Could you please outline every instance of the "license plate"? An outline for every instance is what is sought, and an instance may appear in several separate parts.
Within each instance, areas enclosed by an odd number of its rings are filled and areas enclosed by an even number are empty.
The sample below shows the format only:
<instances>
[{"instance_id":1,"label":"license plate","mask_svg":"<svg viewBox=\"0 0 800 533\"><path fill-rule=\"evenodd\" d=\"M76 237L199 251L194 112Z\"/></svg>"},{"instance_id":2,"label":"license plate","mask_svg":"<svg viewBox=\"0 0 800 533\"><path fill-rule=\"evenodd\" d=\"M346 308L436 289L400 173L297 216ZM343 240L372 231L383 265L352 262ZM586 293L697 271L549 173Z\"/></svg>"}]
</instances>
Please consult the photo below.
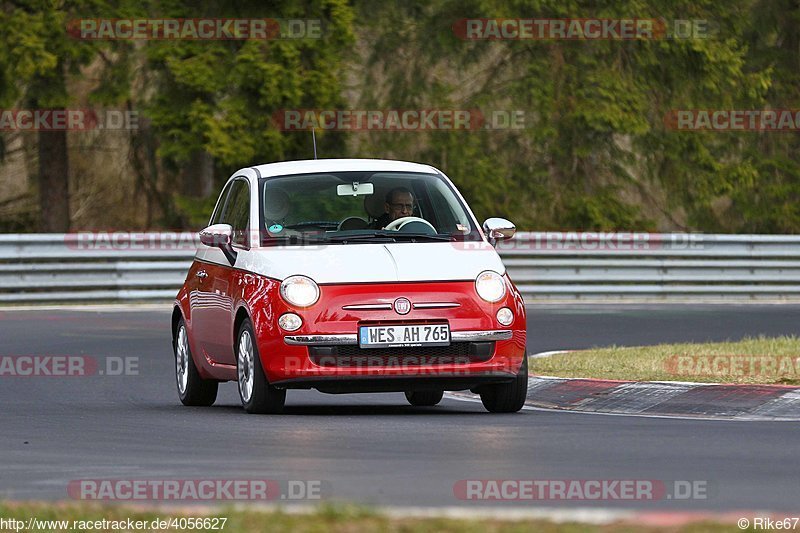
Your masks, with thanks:
<instances>
[{"instance_id":1,"label":"license plate","mask_svg":"<svg viewBox=\"0 0 800 533\"><path fill-rule=\"evenodd\" d=\"M434 346L450 346L450 333L448 324L424 324L422 325L398 325L376 326L359 326L359 344L361 348L380 348Z\"/></svg>"}]
</instances>

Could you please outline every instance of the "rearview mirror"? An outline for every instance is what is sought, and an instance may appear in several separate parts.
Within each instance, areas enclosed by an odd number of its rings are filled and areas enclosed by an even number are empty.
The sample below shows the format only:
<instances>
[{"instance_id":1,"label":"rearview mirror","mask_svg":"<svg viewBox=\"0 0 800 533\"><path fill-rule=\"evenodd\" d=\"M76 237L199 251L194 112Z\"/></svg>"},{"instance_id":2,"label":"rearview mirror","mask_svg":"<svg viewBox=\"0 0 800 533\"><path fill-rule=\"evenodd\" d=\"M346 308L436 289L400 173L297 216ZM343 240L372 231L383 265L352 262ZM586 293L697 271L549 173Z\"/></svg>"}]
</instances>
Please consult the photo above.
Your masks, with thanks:
<instances>
[{"instance_id":1,"label":"rearview mirror","mask_svg":"<svg viewBox=\"0 0 800 533\"><path fill-rule=\"evenodd\" d=\"M226 257L232 265L235 263L237 255L236 251L232 247L233 227L228 224L215 224L205 228L199 232L199 236L201 243L207 246L219 248L224 253Z\"/></svg>"},{"instance_id":2,"label":"rearview mirror","mask_svg":"<svg viewBox=\"0 0 800 533\"><path fill-rule=\"evenodd\" d=\"M512 238L516 231L515 225L511 222L502 218L489 218L484 222L483 227L485 233L491 245L494 246L497 241Z\"/></svg>"},{"instance_id":3,"label":"rearview mirror","mask_svg":"<svg viewBox=\"0 0 800 533\"><path fill-rule=\"evenodd\" d=\"M337 186L337 196L347 196L372 195L374 192L374 185L371 183L365 183L353 182L350 184L342 184Z\"/></svg>"}]
</instances>

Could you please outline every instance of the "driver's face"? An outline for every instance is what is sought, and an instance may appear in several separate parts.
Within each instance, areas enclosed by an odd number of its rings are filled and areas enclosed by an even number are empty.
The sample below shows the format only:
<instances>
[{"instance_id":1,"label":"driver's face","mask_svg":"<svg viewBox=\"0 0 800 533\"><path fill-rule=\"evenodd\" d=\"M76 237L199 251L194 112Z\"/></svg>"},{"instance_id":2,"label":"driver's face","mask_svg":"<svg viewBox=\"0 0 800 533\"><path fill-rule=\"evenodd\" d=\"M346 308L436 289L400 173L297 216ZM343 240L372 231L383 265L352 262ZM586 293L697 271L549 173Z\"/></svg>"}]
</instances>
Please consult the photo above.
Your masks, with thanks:
<instances>
[{"instance_id":1,"label":"driver's face","mask_svg":"<svg viewBox=\"0 0 800 533\"><path fill-rule=\"evenodd\" d=\"M385 207L386 213L388 213L392 221L402 217L412 216L413 213L414 203L413 195L409 193L401 193L395 193L391 203L385 203Z\"/></svg>"}]
</instances>

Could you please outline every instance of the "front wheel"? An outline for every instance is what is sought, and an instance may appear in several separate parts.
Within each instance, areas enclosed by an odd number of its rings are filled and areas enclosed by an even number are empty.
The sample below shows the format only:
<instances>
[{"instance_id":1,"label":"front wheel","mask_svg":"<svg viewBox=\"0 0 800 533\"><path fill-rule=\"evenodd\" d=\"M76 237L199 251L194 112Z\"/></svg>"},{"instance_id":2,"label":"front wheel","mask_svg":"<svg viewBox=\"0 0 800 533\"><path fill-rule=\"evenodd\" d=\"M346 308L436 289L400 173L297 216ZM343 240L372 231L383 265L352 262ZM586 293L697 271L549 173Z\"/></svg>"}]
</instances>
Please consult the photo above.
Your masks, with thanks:
<instances>
[{"instance_id":1,"label":"front wheel","mask_svg":"<svg viewBox=\"0 0 800 533\"><path fill-rule=\"evenodd\" d=\"M175 355L177 388L181 402L187 406L210 406L214 404L218 391L218 382L201 378L195 365L189 345L187 329L182 317L178 324L173 346Z\"/></svg>"},{"instance_id":2,"label":"front wheel","mask_svg":"<svg viewBox=\"0 0 800 533\"><path fill-rule=\"evenodd\" d=\"M405 394L406 398L410 405L415 406L435 406L443 399L443 391L406 391Z\"/></svg>"},{"instance_id":3,"label":"front wheel","mask_svg":"<svg viewBox=\"0 0 800 533\"><path fill-rule=\"evenodd\" d=\"M518 412L522 408L527 397L528 371L527 356L525 356L519 372L512 382L507 383L483 386L479 391L482 403L487 410L493 413L509 413Z\"/></svg>"},{"instance_id":4,"label":"front wheel","mask_svg":"<svg viewBox=\"0 0 800 533\"><path fill-rule=\"evenodd\" d=\"M263 370L251 321L246 318L239 330L237 346L237 364L238 386L241 402L246 412L253 414L276 414L282 412L285 403L286 389L278 389L269 383Z\"/></svg>"}]
</instances>

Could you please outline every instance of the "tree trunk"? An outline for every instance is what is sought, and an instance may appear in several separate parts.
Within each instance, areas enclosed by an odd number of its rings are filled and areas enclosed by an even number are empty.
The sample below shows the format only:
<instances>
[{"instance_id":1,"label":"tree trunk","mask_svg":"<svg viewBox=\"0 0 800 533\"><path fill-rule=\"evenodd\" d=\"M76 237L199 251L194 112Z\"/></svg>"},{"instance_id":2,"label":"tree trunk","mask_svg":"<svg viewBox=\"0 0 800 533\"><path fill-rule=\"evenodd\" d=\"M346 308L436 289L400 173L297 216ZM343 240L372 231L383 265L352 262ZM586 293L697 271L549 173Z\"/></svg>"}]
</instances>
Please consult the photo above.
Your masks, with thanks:
<instances>
[{"instance_id":1,"label":"tree trunk","mask_svg":"<svg viewBox=\"0 0 800 533\"><path fill-rule=\"evenodd\" d=\"M206 198L214 193L214 161L212 156L207 152L203 150L199 150L194 153L189 161L185 166L182 173L182 192L184 196L196 198Z\"/></svg>"},{"instance_id":2,"label":"tree trunk","mask_svg":"<svg viewBox=\"0 0 800 533\"><path fill-rule=\"evenodd\" d=\"M38 131L39 170L39 195L41 215L41 228L42 232L67 233L70 228L69 187L67 140L67 133L65 129L56 131Z\"/></svg>"},{"instance_id":3,"label":"tree trunk","mask_svg":"<svg viewBox=\"0 0 800 533\"><path fill-rule=\"evenodd\" d=\"M69 186L69 172L66 128L49 131L40 130L37 134L39 163L38 176L41 231L46 232L67 233L70 229ZM35 77L29 89L30 103L36 110L63 109L67 100L65 65L61 58L54 70L45 74Z\"/></svg>"}]
</instances>

